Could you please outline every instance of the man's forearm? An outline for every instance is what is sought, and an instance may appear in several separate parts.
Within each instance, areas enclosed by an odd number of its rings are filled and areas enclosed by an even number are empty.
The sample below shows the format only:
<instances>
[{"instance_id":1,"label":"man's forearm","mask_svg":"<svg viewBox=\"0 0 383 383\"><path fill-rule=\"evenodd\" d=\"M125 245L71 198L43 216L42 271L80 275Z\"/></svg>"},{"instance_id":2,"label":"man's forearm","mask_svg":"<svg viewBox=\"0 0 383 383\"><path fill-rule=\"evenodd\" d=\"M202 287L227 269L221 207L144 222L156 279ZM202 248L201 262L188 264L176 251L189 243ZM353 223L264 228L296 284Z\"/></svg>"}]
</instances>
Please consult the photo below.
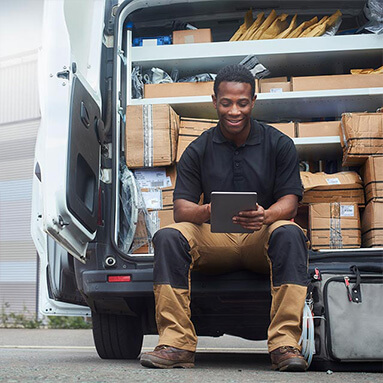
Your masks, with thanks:
<instances>
[{"instance_id":1,"label":"man's forearm","mask_svg":"<svg viewBox=\"0 0 383 383\"><path fill-rule=\"evenodd\" d=\"M174 203L174 218L175 222L189 222L197 224L202 224L210 219L210 206L207 204L203 205L199 205L185 200L176 200Z\"/></svg>"},{"instance_id":2,"label":"man's forearm","mask_svg":"<svg viewBox=\"0 0 383 383\"><path fill-rule=\"evenodd\" d=\"M279 220L289 220L295 217L297 213L297 199L295 196L291 196L293 198L289 198L290 196L285 196L272 205L271 205L269 209L265 210L265 217L264 224L269 225Z\"/></svg>"}]
</instances>

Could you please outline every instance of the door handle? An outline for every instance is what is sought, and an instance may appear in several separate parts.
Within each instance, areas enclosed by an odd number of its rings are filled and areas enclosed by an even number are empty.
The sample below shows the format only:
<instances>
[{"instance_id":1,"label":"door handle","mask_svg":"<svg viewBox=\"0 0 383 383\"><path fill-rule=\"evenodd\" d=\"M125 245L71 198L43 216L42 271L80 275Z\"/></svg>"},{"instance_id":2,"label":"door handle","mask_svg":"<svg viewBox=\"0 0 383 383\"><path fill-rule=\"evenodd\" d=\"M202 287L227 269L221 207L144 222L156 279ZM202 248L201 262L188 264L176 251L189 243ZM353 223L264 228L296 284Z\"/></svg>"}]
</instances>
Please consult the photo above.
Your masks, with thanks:
<instances>
[{"instance_id":1,"label":"door handle","mask_svg":"<svg viewBox=\"0 0 383 383\"><path fill-rule=\"evenodd\" d=\"M85 105L83 102L81 102L80 115L81 120L84 125L88 128L89 128L90 124L89 114Z\"/></svg>"}]
</instances>

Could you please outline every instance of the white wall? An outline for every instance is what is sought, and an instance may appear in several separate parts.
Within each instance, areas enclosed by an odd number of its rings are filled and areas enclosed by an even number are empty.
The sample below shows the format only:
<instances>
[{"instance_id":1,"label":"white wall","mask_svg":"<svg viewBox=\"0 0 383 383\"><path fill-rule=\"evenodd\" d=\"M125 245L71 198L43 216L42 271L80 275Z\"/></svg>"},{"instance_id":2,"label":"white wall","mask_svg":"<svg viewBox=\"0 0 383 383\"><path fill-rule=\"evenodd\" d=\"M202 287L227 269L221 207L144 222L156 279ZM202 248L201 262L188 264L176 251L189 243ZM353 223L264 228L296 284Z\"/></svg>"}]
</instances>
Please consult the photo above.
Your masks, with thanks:
<instances>
[{"instance_id":1,"label":"white wall","mask_svg":"<svg viewBox=\"0 0 383 383\"><path fill-rule=\"evenodd\" d=\"M43 6L44 0L0 0L0 57L9 56L28 51L35 50L41 46L43 11ZM47 0L51 2L56 0Z\"/></svg>"},{"instance_id":2,"label":"white wall","mask_svg":"<svg viewBox=\"0 0 383 383\"><path fill-rule=\"evenodd\" d=\"M43 0L0 0L0 308L10 305L7 311L34 315L37 307L36 295L37 257L30 233L31 205L31 196L33 169L34 145L40 118L37 82L37 50L41 45L42 38Z\"/></svg>"}]
</instances>

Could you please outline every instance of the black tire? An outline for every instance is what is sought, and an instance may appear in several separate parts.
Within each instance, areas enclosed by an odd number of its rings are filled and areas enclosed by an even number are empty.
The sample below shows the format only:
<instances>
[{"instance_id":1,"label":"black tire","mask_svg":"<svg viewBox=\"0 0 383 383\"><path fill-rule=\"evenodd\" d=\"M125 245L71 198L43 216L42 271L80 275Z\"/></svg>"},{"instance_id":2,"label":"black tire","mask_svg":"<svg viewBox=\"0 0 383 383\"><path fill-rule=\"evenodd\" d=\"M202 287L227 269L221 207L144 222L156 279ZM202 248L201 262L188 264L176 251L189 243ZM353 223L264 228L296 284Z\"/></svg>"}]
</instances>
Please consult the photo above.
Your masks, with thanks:
<instances>
[{"instance_id":1,"label":"black tire","mask_svg":"<svg viewBox=\"0 0 383 383\"><path fill-rule=\"evenodd\" d=\"M143 339L143 334L139 318L125 315L103 314L92 312L93 332L94 343L98 354L102 359L136 359L141 351Z\"/></svg>"}]
</instances>

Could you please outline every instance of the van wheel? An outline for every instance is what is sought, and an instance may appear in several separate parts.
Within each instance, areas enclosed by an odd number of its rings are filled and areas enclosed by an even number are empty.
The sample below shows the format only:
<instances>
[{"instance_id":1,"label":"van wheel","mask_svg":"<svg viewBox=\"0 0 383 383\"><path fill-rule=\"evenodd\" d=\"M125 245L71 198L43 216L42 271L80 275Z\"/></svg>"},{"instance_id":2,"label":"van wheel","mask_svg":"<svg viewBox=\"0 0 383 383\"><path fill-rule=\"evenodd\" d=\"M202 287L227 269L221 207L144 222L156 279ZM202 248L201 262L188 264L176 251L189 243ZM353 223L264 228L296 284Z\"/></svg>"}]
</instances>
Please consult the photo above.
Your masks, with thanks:
<instances>
[{"instance_id":1,"label":"van wheel","mask_svg":"<svg viewBox=\"0 0 383 383\"><path fill-rule=\"evenodd\" d=\"M136 359L141 351L143 339L143 334L139 318L125 315L103 314L92 312L93 331L93 335L95 346L99 356L104 359Z\"/></svg>"}]
</instances>

